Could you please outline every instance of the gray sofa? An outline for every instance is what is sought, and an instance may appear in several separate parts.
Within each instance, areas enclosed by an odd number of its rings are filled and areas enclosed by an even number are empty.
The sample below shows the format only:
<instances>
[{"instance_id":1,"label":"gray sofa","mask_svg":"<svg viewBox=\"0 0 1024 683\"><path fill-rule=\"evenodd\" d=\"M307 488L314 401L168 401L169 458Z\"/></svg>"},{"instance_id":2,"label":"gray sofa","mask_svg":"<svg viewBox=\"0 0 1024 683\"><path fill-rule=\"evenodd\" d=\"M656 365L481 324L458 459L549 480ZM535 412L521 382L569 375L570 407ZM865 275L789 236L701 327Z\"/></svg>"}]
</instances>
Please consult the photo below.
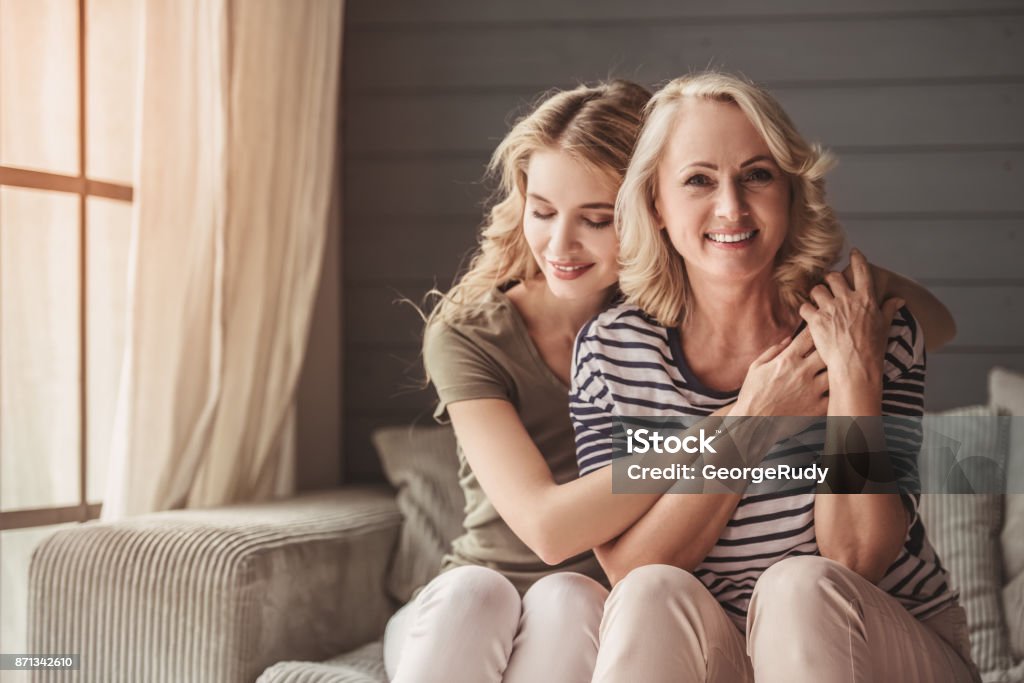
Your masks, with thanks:
<instances>
[{"instance_id":1,"label":"gray sofa","mask_svg":"<svg viewBox=\"0 0 1024 683\"><path fill-rule=\"evenodd\" d=\"M461 502L455 478L454 442L449 430L433 427L385 430L374 437L386 472L397 493L385 487L350 487L269 503L152 514L114 523L89 523L53 534L33 553L30 571L29 652L81 654L81 672L35 672L32 681L244 683L364 683L385 681L379 637L394 607L435 571L441 552L458 529ZM1023 496L926 496L921 513L962 594L969 618L975 655L984 665L986 681L1024 681L1024 500ZM1024 413L1024 376L996 370L991 377L991 405L967 414ZM1007 469L1024 468L1024 430L1015 425L1012 434L969 436L963 438L994 438L1005 451Z\"/></svg>"}]
</instances>

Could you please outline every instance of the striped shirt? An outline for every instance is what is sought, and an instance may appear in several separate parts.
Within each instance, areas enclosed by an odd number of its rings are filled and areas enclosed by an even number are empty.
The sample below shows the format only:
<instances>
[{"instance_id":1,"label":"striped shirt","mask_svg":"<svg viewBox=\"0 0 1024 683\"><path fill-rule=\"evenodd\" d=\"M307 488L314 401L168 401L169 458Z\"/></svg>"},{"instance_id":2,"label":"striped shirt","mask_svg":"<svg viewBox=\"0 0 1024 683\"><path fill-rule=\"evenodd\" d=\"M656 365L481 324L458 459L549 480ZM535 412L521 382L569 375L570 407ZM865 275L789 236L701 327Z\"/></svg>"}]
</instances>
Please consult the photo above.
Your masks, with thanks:
<instances>
[{"instance_id":1,"label":"striped shirt","mask_svg":"<svg viewBox=\"0 0 1024 683\"><path fill-rule=\"evenodd\" d=\"M611 463L613 455L612 438L614 419L707 415L736 399L737 392L714 391L702 385L685 363L679 329L661 326L632 304L621 304L604 312L582 329L576 341L570 405L581 477ZM786 557L819 554L814 527L815 481L805 487L769 494L745 493L718 541L694 572L742 629L755 582L766 568ZM894 596L910 613L923 620L957 599L939 559L927 540L917 512L918 494L906 495L913 514L903 548L877 586ZM917 417L923 414L925 359L923 337L908 310L902 309L892 323L884 364L883 415ZM916 459L922 436L921 421L912 419L900 427L886 421L886 442L899 478L916 477ZM801 444L814 444L818 453L823 449L825 431L823 422L800 435ZM794 450L782 441L766 454L765 461L783 462Z\"/></svg>"}]
</instances>

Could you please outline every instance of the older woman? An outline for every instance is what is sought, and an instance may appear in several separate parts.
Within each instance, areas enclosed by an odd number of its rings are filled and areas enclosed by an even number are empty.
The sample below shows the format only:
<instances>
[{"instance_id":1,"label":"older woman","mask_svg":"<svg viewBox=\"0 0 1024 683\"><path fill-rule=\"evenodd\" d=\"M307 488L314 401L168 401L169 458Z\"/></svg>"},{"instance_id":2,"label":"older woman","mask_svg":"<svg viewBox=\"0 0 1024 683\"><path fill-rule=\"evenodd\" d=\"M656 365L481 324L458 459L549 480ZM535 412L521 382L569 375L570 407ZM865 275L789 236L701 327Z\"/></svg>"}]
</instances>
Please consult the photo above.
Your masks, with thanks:
<instances>
[{"instance_id":1,"label":"older woman","mask_svg":"<svg viewBox=\"0 0 1024 683\"><path fill-rule=\"evenodd\" d=\"M628 302L606 311L583 329L577 341L571 405L581 475L598 470L612 461L612 419L667 414L707 415L735 401L731 415L915 416L922 413L925 367L923 330L898 300L875 303L869 269L860 254L853 254L854 288L829 271L844 239L823 192L829 157L804 141L776 101L760 88L726 74L706 73L676 79L654 97L616 204L620 243L620 286ZM970 660L963 612L916 513L916 499L908 494L816 495L813 485L779 494L665 495L628 531L595 552L615 586L606 604L594 680L695 681L971 681L978 677ZM865 438L912 463L921 430L884 434L865 423ZM809 436L822 444L843 441L838 419Z\"/></svg>"}]
</instances>

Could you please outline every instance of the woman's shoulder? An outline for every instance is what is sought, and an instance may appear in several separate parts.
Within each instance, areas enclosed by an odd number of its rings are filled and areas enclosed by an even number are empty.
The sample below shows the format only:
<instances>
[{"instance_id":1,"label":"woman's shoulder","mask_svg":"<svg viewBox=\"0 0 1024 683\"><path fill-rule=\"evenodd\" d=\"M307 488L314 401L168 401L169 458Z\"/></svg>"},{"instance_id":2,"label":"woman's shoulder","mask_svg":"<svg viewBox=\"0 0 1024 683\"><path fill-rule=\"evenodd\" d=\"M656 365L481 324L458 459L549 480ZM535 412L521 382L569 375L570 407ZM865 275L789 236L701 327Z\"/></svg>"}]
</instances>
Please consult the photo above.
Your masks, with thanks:
<instances>
[{"instance_id":1,"label":"woman's shoulder","mask_svg":"<svg viewBox=\"0 0 1024 683\"><path fill-rule=\"evenodd\" d=\"M666 338L666 329L634 303L617 303L596 316L582 328L577 339L577 344L588 342L600 344L605 343L625 343L640 337L649 337Z\"/></svg>"},{"instance_id":2,"label":"woman's shoulder","mask_svg":"<svg viewBox=\"0 0 1024 683\"><path fill-rule=\"evenodd\" d=\"M463 356L467 354L495 356L511 347L516 337L516 316L513 306L506 295L499 290L494 289L473 305L457 311L446 311L444 315L437 314L431 317L426 324L423 340L424 357L427 362L450 356Z\"/></svg>"},{"instance_id":3,"label":"woman's shoulder","mask_svg":"<svg viewBox=\"0 0 1024 683\"><path fill-rule=\"evenodd\" d=\"M426 324L425 338L451 339L453 337L473 337L483 333L491 334L495 331L509 327L514 320L513 305L506 294L498 289L493 289L485 294L479 301L458 307L450 306L441 313L431 316Z\"/></svg>"},{"instance_id":4,"label":"woman's shoulder","mask_svg":"<svg viewBox=\"0 0 1024 683\"><path fill-rule=\"evenodd\" d=\"M905 306L898 310L890 325L884 368L886 378L891 380L901 375L905 375L916 370L923 370L925 363L925 348L923 334L923 329L908 308Z\"/></svg>"}]
</instances>

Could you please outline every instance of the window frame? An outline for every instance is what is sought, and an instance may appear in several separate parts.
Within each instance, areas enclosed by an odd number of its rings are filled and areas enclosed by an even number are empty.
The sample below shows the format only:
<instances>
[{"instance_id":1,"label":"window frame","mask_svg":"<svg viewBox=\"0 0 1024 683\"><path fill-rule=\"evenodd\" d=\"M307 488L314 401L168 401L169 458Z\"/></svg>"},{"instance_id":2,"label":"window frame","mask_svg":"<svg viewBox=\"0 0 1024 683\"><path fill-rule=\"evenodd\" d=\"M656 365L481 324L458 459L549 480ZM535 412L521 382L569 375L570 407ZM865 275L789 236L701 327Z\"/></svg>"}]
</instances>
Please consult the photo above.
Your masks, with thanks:
<instances>
[{"instance_id":1,"label":"window frame","mask_svg":"<svg viewBox=\"0 0 1024 683\"><path fill-rule=\"evenodd\" d=\"M78 371L79 377L79 504L69 506L51 506L0 511L0 531L52 525L73 522L83 522L99 518L103 503L89 503L87 491L88 475L88 319L87 300L88 288L88 230L86 205L89 197L99 197L133 203L134 188L130 185L87 178L87 76L86 67L87 51L86 0L77 0L78 72L78 174L73 176L0 164L0 185L78 195L79 201L78 239L79 243L79 327L78 331L79 357Z\"/></svg>"}]
</instances>

